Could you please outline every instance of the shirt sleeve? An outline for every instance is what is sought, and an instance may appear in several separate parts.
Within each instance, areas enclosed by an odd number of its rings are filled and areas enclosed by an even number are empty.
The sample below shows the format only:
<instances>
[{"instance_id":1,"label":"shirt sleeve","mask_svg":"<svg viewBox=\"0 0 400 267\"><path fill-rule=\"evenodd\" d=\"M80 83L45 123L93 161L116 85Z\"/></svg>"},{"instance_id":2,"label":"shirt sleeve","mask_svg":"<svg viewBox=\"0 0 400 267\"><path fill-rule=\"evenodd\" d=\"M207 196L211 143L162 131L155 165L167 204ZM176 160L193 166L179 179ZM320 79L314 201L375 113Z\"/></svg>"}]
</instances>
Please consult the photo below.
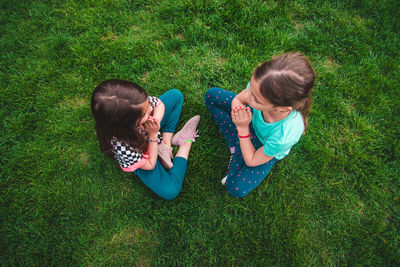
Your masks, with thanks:
<instances>
[{"instance_id":1,"label":"shirt sleeve","mask_svg":"<svg viewBox=\"0 0 400 267\"><path fill-rule=\"evenodd\" d=\"M147 97L149 98L149 102L153 109L155 109L155 107L157 107L161 101L159 98L152 96Z\"/></svg>"},{"instance_id":2,"label":"shirt sleeve","mask_svg":"<svg viewBox=\"0 0 400 267\"><path fill-rule=\"evenodd\" d=\"M120 141L115 138L114 137L111 141L113 148L114 157L118 162L121 168L125 172L132 172L141 167L145 164L148 159L148 154L144 153L139 149L130 146Z\"/></svg>"},{"instance_id":3,"label":"shirt sleeve","mask_svg":"<svg viewBox=\"0 0 400 267\"><path fill-rule=\"evenodd\" d=\"M138 169L142 167L148 160L148 154L144 154L142 158L137 162L133 164L126 168L120 165L121 169L125 172L133 172Z\"/></svg>"},{"instance_id":4,"label":"shirt sleeve","mask_svg":"<svg viewBox=\"0 0 400 267\"><path fill-rule=\"evenodd\" d=\"M267 156L274 157L278 155L283 154L289 150L296 142L295 141L287 142L280 142L276 140L271 140L267 142L266 142L263 147L263 151Z\"/></svg>"}]
</instances>

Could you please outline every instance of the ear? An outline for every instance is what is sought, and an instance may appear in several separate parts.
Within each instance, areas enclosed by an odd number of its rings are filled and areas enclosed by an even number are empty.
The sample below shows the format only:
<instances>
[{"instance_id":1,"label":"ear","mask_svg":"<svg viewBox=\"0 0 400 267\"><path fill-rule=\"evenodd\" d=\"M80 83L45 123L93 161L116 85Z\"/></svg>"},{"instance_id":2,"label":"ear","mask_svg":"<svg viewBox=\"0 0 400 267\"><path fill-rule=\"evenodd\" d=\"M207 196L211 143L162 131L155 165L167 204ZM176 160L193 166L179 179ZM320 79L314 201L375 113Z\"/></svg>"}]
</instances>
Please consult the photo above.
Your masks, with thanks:
<instances>
[{"instance_id":1,"label":"ear","mask_svg":"<svg viewBox=\"0 0 400 267\"><path fill-rule=\"evenodd\" d=\"M278 112L288 112L292 111L293 108L291 107L281 106L277 106L276 108Z\"/></svg>"}]
</instances>

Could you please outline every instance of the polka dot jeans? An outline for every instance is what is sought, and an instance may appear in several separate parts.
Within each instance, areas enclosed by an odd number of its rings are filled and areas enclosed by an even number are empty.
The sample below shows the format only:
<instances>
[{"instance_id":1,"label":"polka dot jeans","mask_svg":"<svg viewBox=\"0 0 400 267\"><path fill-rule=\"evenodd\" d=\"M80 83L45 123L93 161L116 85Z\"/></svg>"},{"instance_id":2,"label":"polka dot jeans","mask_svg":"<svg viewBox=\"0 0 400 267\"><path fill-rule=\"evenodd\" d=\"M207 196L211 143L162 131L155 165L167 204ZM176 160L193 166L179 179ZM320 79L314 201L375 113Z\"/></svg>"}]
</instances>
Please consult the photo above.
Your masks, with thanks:
<instances>
[{"instance_id":1,"label":"polka dot jeans","mask_svg":"<svg viewBox=\"0 0 400 267\"><path fill-rule=\"evenodd\" d=\"M277 160L274 158L268 162L255 167L248 167L245 163L241 152L239 140L237 133L236 127L231 118L231 103L236 94L219 88L213 87L206 92L205 99L206 106L224 137L232 154L234 154L229 170L225 186L228 191L232 196L240 198L245 196L258 186L265 178ZM256 150L263 146L256 136L251 123L250 125L251 140Z\"/></svg>"}]
</instances>

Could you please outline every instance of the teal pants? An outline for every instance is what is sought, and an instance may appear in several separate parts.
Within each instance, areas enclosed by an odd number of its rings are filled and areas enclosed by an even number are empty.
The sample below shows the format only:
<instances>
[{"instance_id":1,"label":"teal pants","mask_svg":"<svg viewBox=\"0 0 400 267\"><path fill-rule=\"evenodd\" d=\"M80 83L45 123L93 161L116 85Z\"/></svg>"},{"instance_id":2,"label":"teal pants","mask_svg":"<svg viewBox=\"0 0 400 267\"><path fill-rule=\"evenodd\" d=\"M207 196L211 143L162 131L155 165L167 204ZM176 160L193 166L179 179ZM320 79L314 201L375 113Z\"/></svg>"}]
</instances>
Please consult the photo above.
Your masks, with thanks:
<instances>
[{"instance_id":1,"label":"teal pants","mask_svg":"<svg viewBox=\"0 0 400 267\"><path fill-rule=\"evenodd\" d=\"M181 190L184 178L187 168L187 160L182 157L175 157L173 160L173 166L170 170L166 170L157 159L154 170L146 170L138 169L134 172L142 181L142 182L158 195L163 198L169 200L173 199L178 196ZM178 124L183 104L183 95L178 89L172 89L158 97L165 104L165 111L164 116L160 124L161 131L174 133Z\"/></svg>"}]
</instances>

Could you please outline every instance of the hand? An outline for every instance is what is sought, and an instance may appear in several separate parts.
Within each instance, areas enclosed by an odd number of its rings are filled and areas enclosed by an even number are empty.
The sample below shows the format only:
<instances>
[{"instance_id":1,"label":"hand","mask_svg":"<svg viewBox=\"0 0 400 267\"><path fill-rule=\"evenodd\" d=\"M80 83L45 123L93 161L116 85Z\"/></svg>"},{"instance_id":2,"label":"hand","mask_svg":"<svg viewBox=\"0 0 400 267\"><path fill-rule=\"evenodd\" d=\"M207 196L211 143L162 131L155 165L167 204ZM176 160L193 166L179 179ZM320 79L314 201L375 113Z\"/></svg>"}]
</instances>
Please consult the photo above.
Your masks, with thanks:
<instances>
[{"instance_id":1,"label":"hand","mask_svg":"<svg viewBox=\"0 0 400 267\"><path fill-rule=\"evenodd\" d=\"M242 103L238 101L236 102L234 102L232 100L232 110L234 110L238 108L244 109L245 107L246 106Z\"/></svg>"},{"instance_id":2,"label":"hand","mask_svg":"<svg viewBox=\"0 0 400 267\"><path fill-rule=\"evenodd\" d=\"M143 123L144 130L147 132L149 136L153 135L157 135L160 128L160 123L157 119L150 116L149 116L147 121Z\"/></svg>"},{"instance_id":3,"label":"hand","mask_svg":"<svg viewBox=\"0 0 400 267\"><path fill-rule=\"evenodd\" d=\"M247 103L248 105L248 92L244 89L237 95L233 98L231 105L232 110L237 106L242 106L244 107Z\"/></svg>"},{"instance_id":4,"label":"hand","mask_svg":"<svg viewBox=\"0 0 400 267\"><path fill-rule=\"evenodd\" d=\"M244 128L248 127L252 120L252 113L249 107L246 107L242 105L240 105L235 107L234 107L231 112L232 120L238 129L239 128Z\"/></svg>"}]
</instances>

